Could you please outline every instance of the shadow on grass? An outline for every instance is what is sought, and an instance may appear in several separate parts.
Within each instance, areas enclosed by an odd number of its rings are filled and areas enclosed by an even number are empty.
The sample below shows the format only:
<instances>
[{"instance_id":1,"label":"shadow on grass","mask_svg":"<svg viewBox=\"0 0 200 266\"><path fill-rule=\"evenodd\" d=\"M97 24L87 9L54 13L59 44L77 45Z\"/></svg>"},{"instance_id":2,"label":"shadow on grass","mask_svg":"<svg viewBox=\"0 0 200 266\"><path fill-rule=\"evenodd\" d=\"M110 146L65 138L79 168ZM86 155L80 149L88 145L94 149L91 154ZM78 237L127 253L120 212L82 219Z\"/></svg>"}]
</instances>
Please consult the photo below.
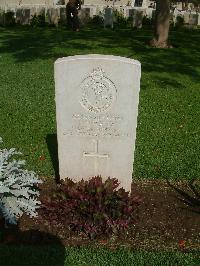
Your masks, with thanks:
<instances>
[{"instance_id":1,"label":"shadow on grass","mask_svg":"<svg viewBox=\"0 0 200 266\"><path fill-rule=\"evenodd\" d=\"M168 186L172 188L173 190L177 192L177 196L178 200L179 200L188 206L189 206L196 209L192 210L192 212L194 212L198 214L200 214L200 188L198 184L194 185L194 181L187 183L187 191L179 188L180 187L175 186L168 181L170 180L167 180L167 182Z\"/></svg>"},{"instance_id":2,"label":"shadow on grass","mask_svg":"<svg viewBox=\"0 0 200 266\"><path fill-rule=\"evenodd\" d=\"M59 168L58 151L57 134L48 134L46 137L46 141L49 152L51 159L55 174L55 179L56 183L60 183Z\"/></svg>"},{"instance_id":3,"label":"shadow on grass","mask_svg":"<svg viewBox=\"0 0 200 266\"><path fill-rule=\"evenodd\" d=\"M38 266L52 265L61 266L65 265L65 248L61 242L56 236L43 232L36 230L31 230L22 232L15 230L16 231L10 230L10 232L5 233L5 237L4 241L0 245L0 265L3 266L12 266L10 265L21 266L26 265L33 266L37 265Z\"/></svg>"},{"instance_id":4,"label":"shadow on grass","mask_svg":"<svg viewBox=\"0 0 200 266\"><path fill-rule=\"evenodd\" d=\"M78 54L83 54L94 53L119 55L140 60L142 64L142 71L151 73L155 75L155 79L162 82L165 74L168 73L175 76L166 81L168 85L178 89L184 88L184 82L177 84L176 78L176 74L185 75L190 77L195 81L200 81L200 75L199 66L200 56L199 45L200 37L199 30L170 30L170 36L171 42L178 48L172 49L158 49L149 47L146 43L152 37L152 28L146 27L141 30L134 30L130 28L118 29L113 30L109 29L104 30L104 28L91 26L83 29L79 32L72 32L63 27L55 28L32 28L28 26L16 27L12 29L1 28L0 47L0 53L8 53L12 55L17 63L32 61L38 59L51 59L55 60L60 57Z\"/></svg>"},{"instance_id":5,"label":"shadow on grass","mask_svg":"<svg viewBox=\"0 0 200 266\"><path fill-rule=\"evenodd\" d=\"M162 77L161 79L159 75L154 75L155 81L156 79L156 84L158 84L158 86L162 89L166 89L166 87L175 88L178 90L181 90L186 89L186 86L183 81L182 83L180 80L177 80L171 76L170 79L163 76Z\"/></svg>"}]
</instances>

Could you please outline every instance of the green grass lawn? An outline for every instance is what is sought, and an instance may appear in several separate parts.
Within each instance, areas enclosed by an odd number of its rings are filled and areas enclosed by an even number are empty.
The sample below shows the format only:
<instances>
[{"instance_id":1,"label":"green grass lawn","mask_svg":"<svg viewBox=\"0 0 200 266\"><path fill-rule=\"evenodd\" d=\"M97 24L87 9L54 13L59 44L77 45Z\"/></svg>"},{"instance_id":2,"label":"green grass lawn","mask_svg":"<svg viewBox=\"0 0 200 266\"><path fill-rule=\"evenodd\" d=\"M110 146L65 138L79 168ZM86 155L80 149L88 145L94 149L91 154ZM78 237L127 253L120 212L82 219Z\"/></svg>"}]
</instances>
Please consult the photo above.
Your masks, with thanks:
<instances>
[{"instance_id":1,"label":"green grass lawn","mask_svg":"<svg viewBox=\"0 0 200 266\"><path fill-rule=\"evenodd\" d=\"M144 265L153 266L195 266L199 265L200 260L198 258L197 254L184 254L180 252L161 252L133 251L126 249L121 249L113 251L102 248L96 250L87 248L63 248L58 246L52 247L23 247L25 246L17 247L4 247L0 247L0 266L65 266L81 266L85 265L90 266L116 266L120 265L127 266L140 266Z\"/></svg>"},{"instance_id":2,"label":"green grass lawn","mask_svg":"<svg viewBox=\"0 0 200 266\"><path fill-rule=\"evenodd\" d=\"M51 176L55 175L52 159L56 159L56 126L54 92L54 77L53 70L56 58L78 54L112 54L137 59L142 63L142 74L139 111L134 168L134 178L141 179L156 179L168 177L172 179L185 179L198 178L200 174L200 110L199 106L200 100L200 51L199 47L200 37L199 31L170 31L171 42L178 48L172 49L153 49L144 43L151 38L152 29L144 29L140 31L135 31L131 29L104 30L100 28L87 28L79 32L70 32L64 28L42 28L19 27L10 29L1 28L0 41L0 119L1 123L0 132L6 147L15 147L23 153L29 169L35 170L39 175ZM44 156L46 160L39 160L40 156Z\"/></svg>"}]
</instances>

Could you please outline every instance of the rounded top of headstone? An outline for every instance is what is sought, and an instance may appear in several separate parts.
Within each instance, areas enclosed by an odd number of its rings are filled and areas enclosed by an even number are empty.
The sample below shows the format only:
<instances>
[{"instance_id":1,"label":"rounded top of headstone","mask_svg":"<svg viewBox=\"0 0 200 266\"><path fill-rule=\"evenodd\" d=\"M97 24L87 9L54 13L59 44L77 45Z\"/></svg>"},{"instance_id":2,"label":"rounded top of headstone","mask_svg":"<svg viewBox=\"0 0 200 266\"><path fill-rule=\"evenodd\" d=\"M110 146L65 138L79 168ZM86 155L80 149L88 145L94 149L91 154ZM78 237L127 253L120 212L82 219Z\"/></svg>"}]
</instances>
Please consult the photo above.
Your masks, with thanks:
<instances>
[{"instance_id":1,"label":"rounded top of headstone","mask_svg":"<svg viewBox=\"0 0 200 266\"><path fill-rule=\"evenodd\" d=\"M141 63L137 60L124 57L111 55L93 54L90 54L86 55L79 55L71 56L60 58L55 61L55 64L60 64L60 63L72 61L77 60L102 60L117 61L125 63L132 64L136 65L140 67L141 65Z\"/></svg>"}]
</instances>

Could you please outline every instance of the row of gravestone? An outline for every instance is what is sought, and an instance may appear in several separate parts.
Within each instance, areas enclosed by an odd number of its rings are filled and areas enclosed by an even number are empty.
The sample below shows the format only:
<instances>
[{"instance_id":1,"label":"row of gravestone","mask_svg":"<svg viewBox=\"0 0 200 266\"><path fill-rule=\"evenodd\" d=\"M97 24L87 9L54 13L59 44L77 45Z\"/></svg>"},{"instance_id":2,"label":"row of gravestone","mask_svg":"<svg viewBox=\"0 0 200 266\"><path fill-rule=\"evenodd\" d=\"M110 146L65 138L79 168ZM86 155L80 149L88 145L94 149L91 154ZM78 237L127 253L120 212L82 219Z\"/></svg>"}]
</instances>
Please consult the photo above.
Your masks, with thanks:
<instances>
[{"instance_id":1,"label":"row of gravestone","mask_svg":"<svg viewBox=\"0 0 200 266\"><path fill-rule=\"evenodd\" d=\"M129 17L133 17L133 27L141 28L142 26L142 21L145 16L150 19L154 20L155 18L155 13L156 11L157 10L148 8L149 9L137 9L130 8L126 9L126 16ZM200 25L200 13L183 11L181 12L171 12L170 15L170 19L174 24L175 26L178 21L178 17L181 17L183 21L183 24L188 25L195 26Z\"/></svg>"},{"instance_id":2,"label":"row of gravestone","mask_svg":"<svg viewBox=\"0 0 200 266\"><path fill-rule=\"evenodd\" d=\"M200 26L200 13L183 11L174 10L173 14L172 15L172 19L175 26L178 21L180 17L181 18L183 22L183 24L191 26L198 26L196 25Z\"/></svg>"},{"instance_id":3,"label":"row of gravestone","mask_svg":"<svg viewBox=\"0 0 200 266\"><path fill-rule=\"evenodd\" d=\"M66 23L66 11L65 7L54 8L36 7L32 7L30 8L18 8L10 10L7 10L7 12L3 11L5 10L0 10L0 25L7 25L12 24L11 18L11 14L15 22L16 23L22 25L29 25L34 16L43 16L45 20L46 23L51 25L55 25L57 26L59 22L62 23ZM90 9L86 8L83 8L80 12L79 16L81 21L83 24L89 20L90 16Z\"/></svg>"},{"instance_id":4,"label":"row of gravestone","mask_svg":"<svg viewBox=\"0 0 200 266\"><path fill-rule=\"evenodd\" d=\"M125 8L120 9L117 11L120 11L126 18L133 17L133 27L140 28L142 27L142 21L144 17L149 18L147 19L154 20L155 18L155 14L156 10L152 8L137 8L127 7ZM200 26L200 13L188 11L179 11L175 10L172 12L170 12L170 19L174 24L175 26L178 21L178 19L180 16L183 20L183 24L191 26Z\"/></svg>"},{"instance_id":5,"label":"row of gravestone","mask_svg":"<svg viewBox=\"0 0 200 266\"><path fill-rule=\"evenodd\" d=\"M0 9L0 25L10 25L10 18L8 14L13 14L13 17L16 23L22 25L26 25L30 24L31 20L34 16L44 16L46 24L54 25L58 25L59 22L66 23L66 11L65 7L48 8L42 7L32 7L28 8L18 8L5 11ZM86 24L90 19L97 15L101 16L104 21L104 26L113 26L114 16L113 9L109 7L108 8L100 7L102 8L85 6L81 8L79 12L79 16L81 24ZM124 12L124 10L118 10L126 17L132 17L136 13L135 19L140 21L142 16L140 15L144 13L143 11L139 11L128 9L129 12Z\"/></svg>"},{"instance_id":6,"label":"row of gravestone","mask_svg":"<svg viewBox=\"0 0 200 266\"><path fill-rule=\"evenodd\" d=\"M132 25L133 27L138 29L142 28L142 25L144 17L145 17L151 20L152 24L155 19L155 12L157 12L153 9L140 9L128 8L127 10L126 8L126 13L124 13L125 17L132 17ZM174 22L174 26L177 24L179 15L181 18L182 16L182 24L185 25L193 27L196 26L200 26L200 13L184 12L180 15L173 12L171 12L170 15L170 19L173 24ZM114 16L113 15L112 9L108 7L108 11L110 9L110 13L108 12L107 11L107 16L105 16L104 23L104 25L107 24L113 27Z\"/></svg>"},{"instance_id":7,"label":"row of gravestone","mask_svg":"<svg viewBox=\"0 0 200 266\"><path fill-rule=\"evenodd\" d=\"M30 22L34 15L39 16L39 15L44 17L46 23L51 25L58 25L59 22L66 23L66 12L65 7L48 8L42 7L32 7L30 8L19 8L13 9L15 22L22 25L26 25L30 24ZM87 6L83 6L79 13L80 22L85 25L90 19L96 15L100 15L104 21L104 27L108 26L112 27L115 19L113 8L109 7L103 7ZM142 28L142 24L144 17L154 20L155 16L155 10L150 8L143 9L139 8L123 7L117 7L116 10L122 14L126 18L132 17L132 24L134 28ZM182 13L172 12L171 15L171 20L175 25L178 17L183 17L183 24L195 26L193 25L200 25L200 14L195 13L183 12ZM0 25L6 25L10 23L7 20L11 19L6 14L4 11L0 10Z\"/></svg>"}]
</instances>

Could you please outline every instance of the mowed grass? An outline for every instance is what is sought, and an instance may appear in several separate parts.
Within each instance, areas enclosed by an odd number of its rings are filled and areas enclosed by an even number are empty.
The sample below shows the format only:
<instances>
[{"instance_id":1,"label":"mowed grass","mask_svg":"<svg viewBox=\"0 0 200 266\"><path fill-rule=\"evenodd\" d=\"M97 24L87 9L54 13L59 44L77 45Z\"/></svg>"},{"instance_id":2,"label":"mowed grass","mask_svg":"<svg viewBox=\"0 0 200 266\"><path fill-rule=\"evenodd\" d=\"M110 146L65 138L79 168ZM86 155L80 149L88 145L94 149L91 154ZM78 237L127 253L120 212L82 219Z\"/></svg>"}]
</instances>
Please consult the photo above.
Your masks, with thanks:
<instances>
[{"instance_id":1,"label":"mowed grass","mask_svg":"<svg viewBox=\"0 0 200 266\"><path fill-rule=\"evenodd\" d=\"M102 248L97 249L85 248L66 248L58 246L44 247L27 247L23 246L19 247L12 247L4 246L0 248L0 266L9 266L13 265L18 266L62 266L80 266L85 265L90 266L116 266L120 265L129 266L139 266L144 265L155 266L170 266L174 265L179 266L194 266L199 265L200 260L198 258L197 254L186 254L179 252L161 252L133 251L126 249L120 249L115 251Z\"/></svg>"},{"instance_id":2,"label":"mowed grass","mask_svg":"<svg viewBox=\"0 0 200 266\"><path fill-rule=\"evenodd\" d=\"M177 47L173 49L153 49L144 43L152 37L152 29L148 28L137 31L128 28L124 29L106 30L100 28L88 27L79 32L71 32L63 28L41 28L18 27L9 29L0 28L0 134L6 147L15 147L24 154L22 158L27 160L27 168L36 171L39 175L54 176L57 165L56 160L56 120L54 94L54 63L57 58L79 54L109 54L122 56L139 60L142 65L142 73L137 135L133 177L137 179L160 179L169 178L176 180L198 178L200 174L200 61L200 31L183 30L170 32L170 41Z\"/></svg>"}]
</instances>

